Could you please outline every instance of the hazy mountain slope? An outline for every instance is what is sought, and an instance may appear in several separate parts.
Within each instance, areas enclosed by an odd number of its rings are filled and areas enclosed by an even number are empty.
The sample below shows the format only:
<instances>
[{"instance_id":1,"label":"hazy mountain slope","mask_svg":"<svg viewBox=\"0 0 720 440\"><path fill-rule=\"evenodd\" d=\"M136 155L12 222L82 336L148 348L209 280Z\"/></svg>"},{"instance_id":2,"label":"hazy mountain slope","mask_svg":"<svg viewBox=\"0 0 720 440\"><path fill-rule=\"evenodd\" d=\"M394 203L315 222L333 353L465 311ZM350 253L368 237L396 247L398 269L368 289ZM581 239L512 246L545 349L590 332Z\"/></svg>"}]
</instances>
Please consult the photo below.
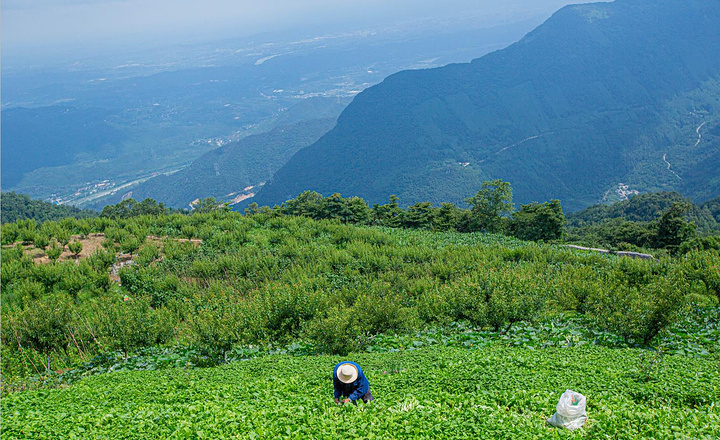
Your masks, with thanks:
<instances>
[{"instance_id":1,"label":"hazy mountain slope","mask_svg":"<svg viewBox=\"0 0 720 440\"><path fill-rule=\"evenodd\" d=\"M622 182L638 190L680 190L686 195L708 199L709 193L720 194L720 146L718 132L720 109L720 3L695 0L619 0L615 2L566 7L514 45L466 64L456 64L437 69L401 72L358 95L341 116L336 127L316 143L295 155L255 197L260 204L276 204L305 190L361 196L371 202L382 202L395 192L405 205L419 201L460 201L474 193L484 179L501 178L512 182L517 202L560 198L566 207L576 210L598 201ZM698 137L696 128L705 121L701 143L693 147Z\"/></svg>"},{"instance_id":2,"label":"hazy mountain slope","mask_svg":"<svg viewBox=\"0 0 720 440\"><path fill-rule=\"evenodd\" d=\"M472 59L473 54L485 54L511 43L547 17L549 4L560 4L566 0L512 1L520 9L494 5L495 15L482 10L468 15L419 19L394 21L379 26L351 19L354 25L334 23L325 31L311 23L304 29L287 29L265 34L168 46L129 45L119 52L107 49L79 61L73 50L50 57L3 53L2 90L2 186L35 197L83 206L101 203L106 194L95 192L98 184L122 191L157 174L177 171L219 145L303 120L337 116L359 91L377 83L391 73L418 66L431 67ZM35 156L23 158L30 146L37 145ZM72 106L71 114L58 113Z\"/></svg>"},{"instance_id":3,"label":"hazy mountain slope","mask_svg":"<svg viewBox=\"0 0 720 440\"><path fill-rule=\"evenodd\" d=\"M37 109L24 108L4 109L2 113L2 186L6 188L11 187L18 183L26 172L43 167L66 165L75 161L84 155L88 158L92 158L101 151L108 155L114 152L113 143L125 141L126 135L107 122L109 111L98 108L81 109L72 107L49 106ZM84 130L73 130L80 125Z\"/></svg>"},{"instance_id":4,"label":"hazy mountain slope","mask_svg":"<svg viewBox=\"0 0 720 440\"><path fill-rule=\"evenodd\" d=\"M188 167L174 174L159 176L149 180L132 189L130 195L137 200L151 198L161 201L171 207L186 208L195 199L213 196L228 201L239 195L255 193L258 189L243 189L263 183L268 179L297 151L313 143L334 126L335 118L325 118L280 126L268 132L247 137L239 141L230 143L204 154ZM125 194L117 193L115 199L104 200L102 204L115 203Z\"/></svg>"}]
</instances>

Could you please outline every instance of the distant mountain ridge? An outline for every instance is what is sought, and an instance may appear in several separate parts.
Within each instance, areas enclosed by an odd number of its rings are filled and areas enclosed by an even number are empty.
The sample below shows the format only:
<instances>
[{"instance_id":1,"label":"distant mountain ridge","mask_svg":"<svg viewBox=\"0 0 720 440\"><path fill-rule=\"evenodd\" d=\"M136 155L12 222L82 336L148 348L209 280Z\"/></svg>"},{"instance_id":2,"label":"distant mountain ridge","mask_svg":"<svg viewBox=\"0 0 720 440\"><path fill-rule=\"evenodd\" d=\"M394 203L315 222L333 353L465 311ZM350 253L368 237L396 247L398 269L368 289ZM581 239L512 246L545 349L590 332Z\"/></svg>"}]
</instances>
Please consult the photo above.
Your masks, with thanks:
<instances>
[{"instance_id":1,"label":"distant mountain ridge","mask_svg":"<svg viewBox=\"0 0 720 440\"><path fill-rule=\"evenodd\" d=\"M623 184L637 191L677 191L698 201L720 195L720 69L720 2L665 0L618 0L612 3L598 3L565 7L515 45L465 64L455 64L436 69L400 72L359 94L341 115L335 128L314 144L298 152L253 199L261 204L277 204L306 190L362 197L372 203L385 202L390 194L398 194L403 205L424 201L462 201L473 194L483 181L498 178L510 181L518 203L558 198L572 211L600 202L604 195Z\"/></svg>"}]
</instances>

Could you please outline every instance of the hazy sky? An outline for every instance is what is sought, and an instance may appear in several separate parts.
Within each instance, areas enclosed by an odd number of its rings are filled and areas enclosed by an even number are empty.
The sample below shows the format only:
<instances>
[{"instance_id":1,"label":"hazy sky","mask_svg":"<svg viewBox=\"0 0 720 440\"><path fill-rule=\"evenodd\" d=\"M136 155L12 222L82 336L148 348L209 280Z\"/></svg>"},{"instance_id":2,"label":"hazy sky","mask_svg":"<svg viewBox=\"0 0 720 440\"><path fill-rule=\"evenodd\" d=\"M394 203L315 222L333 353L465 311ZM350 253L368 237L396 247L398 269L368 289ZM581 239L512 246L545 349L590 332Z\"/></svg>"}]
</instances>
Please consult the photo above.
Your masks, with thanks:
<instances>
[{"instance_id":1,"label":"hazy sky","mask_svg":"<svg viewBox=\"0 0 720 440\"><path fill-rule=\"evenodd\" d=\"M50 46L85 44L90 45L116 41L172 41L187 42L216 35L222 38L293 28L306 28L328 23L356 25L432 16L452 15L471 10L486 10L490 12L505 12L556 8L571 2L559 0L291 0L9 0L2 0L2 38L3 50L30 50Z\"/></svg>"}]
</instances>

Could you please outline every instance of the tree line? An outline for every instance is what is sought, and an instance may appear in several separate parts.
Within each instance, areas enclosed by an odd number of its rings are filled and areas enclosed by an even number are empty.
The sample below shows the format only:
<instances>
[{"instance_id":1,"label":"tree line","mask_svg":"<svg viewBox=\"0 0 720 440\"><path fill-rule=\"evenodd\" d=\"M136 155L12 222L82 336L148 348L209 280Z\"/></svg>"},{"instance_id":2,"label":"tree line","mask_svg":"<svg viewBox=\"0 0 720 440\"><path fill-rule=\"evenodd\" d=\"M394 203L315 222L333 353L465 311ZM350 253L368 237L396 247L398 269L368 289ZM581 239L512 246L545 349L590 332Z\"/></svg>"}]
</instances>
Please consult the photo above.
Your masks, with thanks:
<instances>
[{"instance_id":1,"label":"tree line","mask_svg":"<svg viewBox=\"0 0 720 440\"><path fill-rule=\"evenodd\" d=\"M529 241L557 241L621 250L661 249L674 254L687 252L692 249L720 251L720 224L714 217L720 218L720 203L716 200L698 206L676 193L648 193L611 205L597 205L566 217L559 200L523 204L516 210L513 201L513 191L510 183L497 179L484 182L476 194L466 200L468 208L462 208L450 203L441 203L439 207L429 202L419 202L405 208L401 207L399 197L391 195L388 203L370 205L360 197L345 198L336 193L326 197L314 191L306 191L276 207L261 207L252 202L243 212L250 216L261 213L277 216L300 216L318 220L327 219L349 224L430 230L435 231L486 232L506 235ZM101 212L83 211L68 207L57 207L76 210L55 215L83 218L94 216L116 220L145 215L194 214L231 210L229 204L211 197L196 201L191 210L172 209L152 199L140 201L128 199L114 205L105 206ZM17 204L11 197L8 209ZM12 219L21 219L22 215L8 215ZM32 201L51 207L55 205L37 201ZM4 193L3 198L3 214L6 208Z\"/></svg>"},{"instance_id":2,"label":"tree line","mask_svg":"<svg viewBox=\"0 0 720 440\"><path fill-rule=\"evenodd\" d=\"M483 232L511 235L524 240L539 241L548 241L561 239L566 221L560 201L554 200L549 202L524 204L516 211L512 199L512 188L510 184L501 180L485 181L476 194L466 200L469 208L465 209L448 202L437 206L429 202L420 202L405 208L400 207L398 196L391 195L387 204L375 204L371 207L366 201L358 197L344 198L338 193L325 197L315 191L306 191L274 208L260 207L254 202L245 210L245 214L251 216L258 213L271 213L276 215L308 217L317 220L337 220L343 223L436 231Z\"/></svg>"}]
</instances>

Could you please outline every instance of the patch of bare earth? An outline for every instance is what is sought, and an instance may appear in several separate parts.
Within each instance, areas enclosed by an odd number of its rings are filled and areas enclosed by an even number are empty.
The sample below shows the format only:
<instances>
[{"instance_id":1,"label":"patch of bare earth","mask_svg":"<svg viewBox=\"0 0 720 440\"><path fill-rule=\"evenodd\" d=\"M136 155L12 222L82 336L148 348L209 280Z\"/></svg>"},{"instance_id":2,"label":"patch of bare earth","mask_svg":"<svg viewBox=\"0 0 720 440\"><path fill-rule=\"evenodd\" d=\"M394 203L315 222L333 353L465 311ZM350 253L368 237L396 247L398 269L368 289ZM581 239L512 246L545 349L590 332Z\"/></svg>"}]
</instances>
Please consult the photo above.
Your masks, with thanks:
<instances>
[{"instance_id":1,"label":"patch of bare earth","mask_svg":"<svg viewBox=\"0 0 720 440\"><path fill-rule=\"evenodd\" d=\"M104 249L102 244L105 240L105 234L101 233L94 233L84 237L75 234L71 238L70 242L80 242L82 245L82 250L77 257L66 248L57 261L77 261L88 257L94 253L99 249ZM31 256L36 264L49 264L51 261L42 249L38 249L33 245L24 245L25 254ZM117 253L117 259L118 263L126 265L132 261L132 255ZM147 242L154 244L160 249L162 242L165 238L157 236L147 236ZM179 242L190 242L197 246L202 243L202 239L191 239L175 238L174 241ZM4 248L11 247L16 245L3 246Z\"/></svg>"},{"instance_id":2,"label":"patch of bare earth","mask_svg":"<svg viewBox=\"0 0 720 440\"><path fill-rule=\"evenodd\" d=\"M105 235L101 233L90 234L84 238L78 235L72 236L70 241L72 242L76 241L82 243L83 247L77 259L74 254L69 251L66 246L58 261L73 261L86 258L91 255L99 249L102 248L102 243L105 239ZM42 256L34 257L36 263L43 264L47 264L51 262L49 258L44 253Z\"/></svg>"}]
</instances>

